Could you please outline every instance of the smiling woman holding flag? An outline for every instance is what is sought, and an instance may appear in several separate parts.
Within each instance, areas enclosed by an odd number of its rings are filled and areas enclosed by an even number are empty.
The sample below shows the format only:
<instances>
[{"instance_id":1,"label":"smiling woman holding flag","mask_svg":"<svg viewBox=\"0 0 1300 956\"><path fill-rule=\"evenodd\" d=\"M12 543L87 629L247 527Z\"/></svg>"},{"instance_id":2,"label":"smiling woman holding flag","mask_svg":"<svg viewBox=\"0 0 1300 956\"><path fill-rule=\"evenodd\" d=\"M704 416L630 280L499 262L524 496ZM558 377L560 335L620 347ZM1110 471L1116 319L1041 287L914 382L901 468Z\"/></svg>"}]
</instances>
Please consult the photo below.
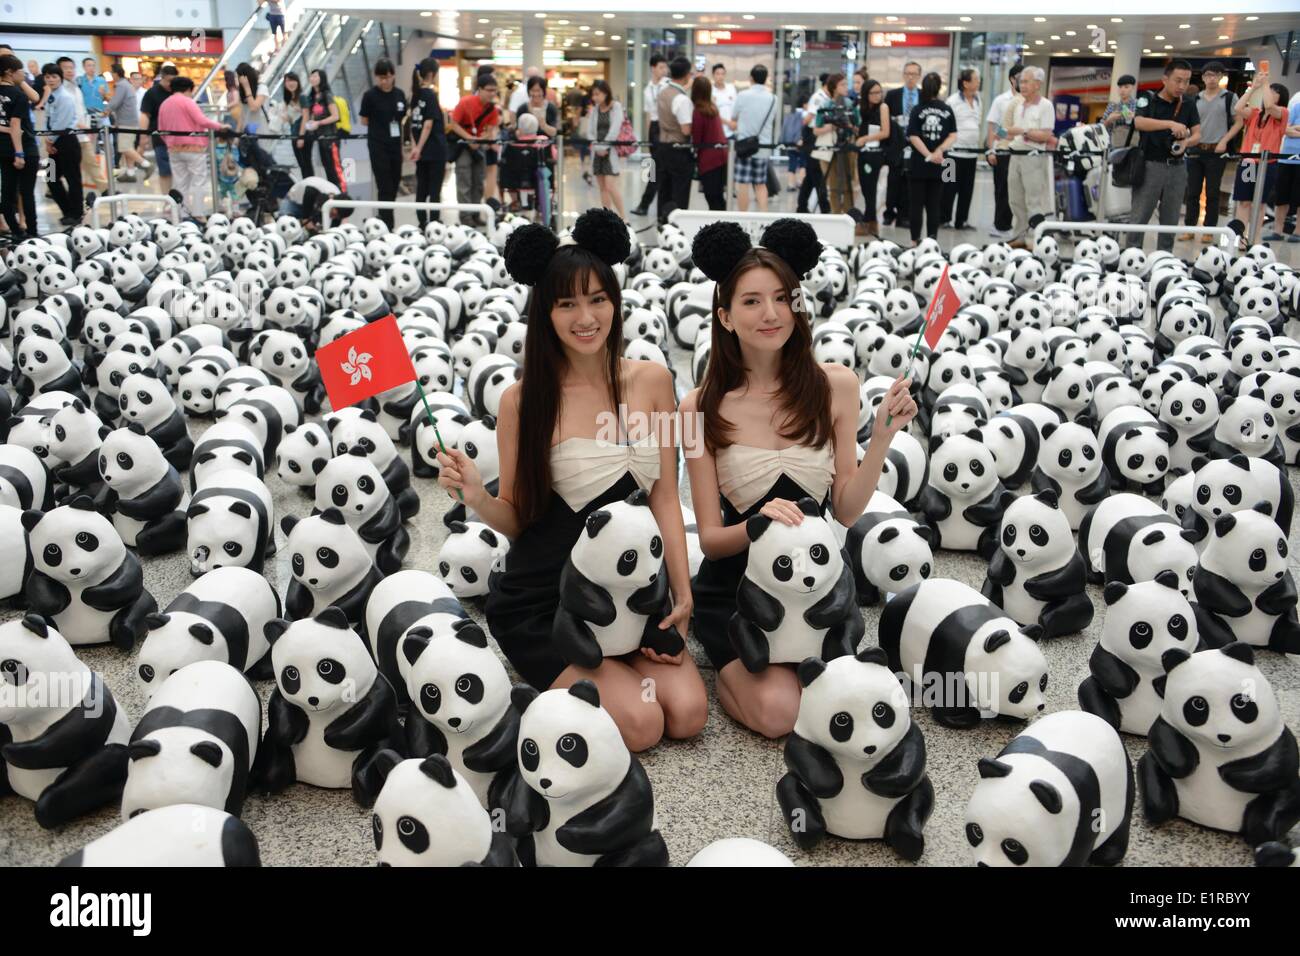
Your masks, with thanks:
<instances>
[{"instance_id":1,"label":"smiling woman holding flag","mask_svg":"<svg viewBox=\"0 0 1300 956\"><path fill-rule=\"evenodd\" d=\"M456 448L439 455L439 485L462 493L467 506L512 542L504 571L493 572L485 610L491 634L518 672L539 691L590 679L599 687L601 703L614 719L629 749L643 751L664 737L689 738L701 732L707 717L707 694L696 666L681 641L691 618L692 602L684 525L677 485L677 449L673 440L662 441L651 423L672 417L676 410L671 377L661 365L622 359L621 296L613 266L628 257L630 244L627 226L611 211L596 208L580 216L566 245L544 226L529 224L514 232L505 246L505 265L514 279L532 287L522 379L504 392L497 424L500 475L498 495L488 493L473 462ZM671 593L671 611L664 615L659 651L647 647L620 657L607 657L594 670L565 663L551 637L559 605L561 573L590 516L596 509L624 500L639 489L645 490L660 532Z\"/></svg>"},{"instance_id":2,"label":"smiling woman holding flag","mask_svg":"<svg viewBox=\"0 0 1300 956\"><path fill-rule=\"evenodd\" d=\"M719 222L702 228L693 242L693 262L715 283L711 353L703 383L684 398L681 413L702 415L705 447L686 459L704 559L694 582L696 634L718 671L718 697L727 713L746 726L775 740L793 730L801 689L793 667L776 663L752 674L738 658L728 636L728 623L736 609L736 592L746 568L749 542L745 522L757 513L791 526L803 522L797 500L807 496L820 503L827 516L850 526L861 514L877 485L891 439L918 411L904 376L894 382L877 412L871 441L861 464L856 461L859 384L853 371L836 364L818 364L812 355L810 315L801 305L800 279L817 261L822 246L807 223L785 218L769 225L757 249L737 223Z\"/></svg>"}]
</instances>

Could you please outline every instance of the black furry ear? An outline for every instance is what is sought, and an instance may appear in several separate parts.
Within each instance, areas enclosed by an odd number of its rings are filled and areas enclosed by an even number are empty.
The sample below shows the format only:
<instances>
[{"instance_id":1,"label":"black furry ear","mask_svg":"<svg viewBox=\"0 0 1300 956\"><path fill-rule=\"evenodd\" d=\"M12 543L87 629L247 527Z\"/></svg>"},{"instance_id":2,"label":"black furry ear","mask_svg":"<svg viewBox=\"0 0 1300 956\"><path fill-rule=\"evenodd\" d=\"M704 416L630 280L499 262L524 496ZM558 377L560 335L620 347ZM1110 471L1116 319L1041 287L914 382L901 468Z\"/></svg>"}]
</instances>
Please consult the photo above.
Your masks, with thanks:
<instances>
[{"instance_id":1,"label":"black furry ear","mask_svg":"<svg viewBox=\"0 0 1300 956\"><path fill-rule=\"evenodd\" d=\"M590 209L579 216L571 231L572 238L576 244L604 261L612 267L625 262L631 253L631 241L626 223L613 211L602 207Z\"/></svg>"},{"instance_id":2,"label":"black furry ear","mask_svg":"<svg viewBox=\"0 0 1300 956\"><path fill-rule=\"evenodd\" d=\"M753 247L748 235L736 222L720 221L706 225L697 232L692 243L692 261L708 278L716 282L723 282L732 272L743 255Z\"/></svg>"},{"instance_id":3,"label":"black furry ear","mask_svg":"<svg viewBox=\"0 0 1300 956\"><path fill-rule=\"evenodd\" d=\"M539 224L529 224L516 229L507 239L504 250L505 265L512 278L525 285L534 286L539 282L559 246L559 239L550 229Z\"/></svg>"},{"instance_id":4,"label":"black furry ear","mask_svg":"<svg viewBox=\"0 0 1300 956\"><path fill-rule=\"evenodd\" d=\"M760 244L785 260L799 278L803 278L817 263L823 248L813 228L807 222L787 217L772 222L763 233Z\"/></svg>"},{"instance_id":5,"label":"black furry ear","mask_svg":"<svg viewBox=\"0 0 1300 956\"><path fill-rule=\"evenodd\" d=\"M568 688L569 694L582 700L594 707L600 707L599 693L595 684L590 680L584 679L576 682Z\"/></svg>"}]
</instances>

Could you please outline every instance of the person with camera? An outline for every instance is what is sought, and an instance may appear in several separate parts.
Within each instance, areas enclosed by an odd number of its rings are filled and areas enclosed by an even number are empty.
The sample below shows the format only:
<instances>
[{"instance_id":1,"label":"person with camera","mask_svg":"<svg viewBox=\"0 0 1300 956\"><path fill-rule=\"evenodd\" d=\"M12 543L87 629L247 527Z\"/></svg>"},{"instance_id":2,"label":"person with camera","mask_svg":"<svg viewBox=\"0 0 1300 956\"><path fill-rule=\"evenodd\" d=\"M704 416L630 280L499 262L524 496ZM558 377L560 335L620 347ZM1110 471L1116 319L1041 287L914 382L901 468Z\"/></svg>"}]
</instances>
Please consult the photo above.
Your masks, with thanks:
<instances>
[{"instance_id":1,"label":"person with camera","mask_svg":"<svg viewBox=\"0 0 1300 956\"><path fill-rule=\"evenodd\" d=\"M1141 135L1140 145L1145 163L1141 184L1133 190L1129 223L1145 226L1158 206L1160 225L1176 226L1186 191L1187 173L1185 162L1186 150L1197 145L1200 137L1200 121L1195 100L1185 98L1191 75L1191 66L1184 60L1171 59L1165 66L1161 91L1155 94L1146 93L1138 97L1134 126ZM1158 235L1158 250L1172 251L1175 235L1171 232ZM1129 233L1127 246L1141 248L1144 236L1140 233Z\"/></svg>"},{"instance_id":2,"label":"person with camera","mask_svg":"<svg viewBox=\"0 0 1300 956\"><path fill-rule=\"evenodd\" d=\"M958 128L952 108L939 96L942 80L938 73L930 72L923 79L920 90L920 104L912 110L908 121L907 136L912 149L907 172L909 188L910 232L914 247L920 241L923 213L927 237L936 239L941 220L945 183L943 175L949 161L946 154L958 138Z\"/></svg>"},{"instance_id":3,"label":"person with camera","mask_svg":"<svg viewBox=\"0 0 1300 956\"><path fill-rule=\"evenodd\" d=\"M852 206L852 183L850 169L850 151L859 123L857 111L848 100L848 81L844 74L834 73L828 76L811 122L817 145L812 154L819 163L829 199L829 213L845 214Z\"/></svg>"}]
</instances>

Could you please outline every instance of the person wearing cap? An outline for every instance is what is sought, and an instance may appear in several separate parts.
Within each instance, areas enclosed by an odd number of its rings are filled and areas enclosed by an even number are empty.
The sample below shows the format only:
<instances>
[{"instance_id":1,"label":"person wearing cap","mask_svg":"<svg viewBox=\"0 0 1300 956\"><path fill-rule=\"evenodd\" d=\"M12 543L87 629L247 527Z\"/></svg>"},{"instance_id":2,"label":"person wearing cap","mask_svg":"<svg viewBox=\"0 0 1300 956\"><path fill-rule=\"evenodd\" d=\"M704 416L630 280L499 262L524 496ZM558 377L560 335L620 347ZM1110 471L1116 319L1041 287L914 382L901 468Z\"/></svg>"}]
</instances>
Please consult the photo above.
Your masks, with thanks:
<instances>
[{"instance_id":1,"label":"person wearing cap","mask_svg":"<svg viewBox=\"0 0 1300 956\"><path fill-rule=\"evenodd\" d=\"M1205 192L1204 226L1211 227L1218 224L1221 179L1227 163L1228 146L1241 128L1242 121L1234 115L1236 95L1220 86L1225 71L1222 62L1213 61L1202 68L1202 90L1196 98L1197 112L1201 120L1201 141L1199 147L1187 155L1187 186L1184 224L1189 227L1196 225L1200 214L1202 184ZM1213 235L1206 233L1201 236L1202 242L1211 242ZM1184 233L1179 239L1193 239L1192 233Z\"/></svg>"},{"instance_id":2,"label":"person wearing cap","mask_svg":"<svg viewBox=\"0 0 1300 956\"><path fill-rule=\"evenodd\" d=\"M1112 143L1116 137L1116 125L1127 129L1127 139L1132 139L1133 119L1137 109L1135 95L1137 84L1136 78L1129 73L1119 77L1117 84L1119 99L1108 104L1103 114L1102 123L1112 134Z\"/></svg>"}]
</instances>

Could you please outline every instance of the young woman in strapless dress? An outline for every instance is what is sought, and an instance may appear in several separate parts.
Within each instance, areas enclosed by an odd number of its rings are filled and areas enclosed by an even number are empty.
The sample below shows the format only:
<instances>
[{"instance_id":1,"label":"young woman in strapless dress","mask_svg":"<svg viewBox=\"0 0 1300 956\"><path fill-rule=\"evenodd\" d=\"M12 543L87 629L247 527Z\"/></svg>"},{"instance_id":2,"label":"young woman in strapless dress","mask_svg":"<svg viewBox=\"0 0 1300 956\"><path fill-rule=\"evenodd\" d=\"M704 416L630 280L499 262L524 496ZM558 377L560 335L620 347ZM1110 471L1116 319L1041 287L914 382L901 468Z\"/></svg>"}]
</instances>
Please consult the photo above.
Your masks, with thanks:
<instances>
[{"instance_id":1,"label":"young woman in strapless dress","mask_svg":"<svg viewBox=\"0 0 1300 956\"><path fill-rule=\"evenodd\" d=\"M647 648L602 662L594 671L567 663L552 644L551 627L558 607L560 574L591 512L644 488L661 534L672 605L661 626L686 635L693 607L683 517L679 500L674 429L653 427L677 411L671 376L661 365L622 358L621 292L612 266L628 255L627 227L607 210L592 210L572 230L577 243L555 247L554 235L538 225L507 245L506 264L517 280L533 285L522 379L504 392L496 428L501 472L497 496L488 493L473 462L455 448L439 456L441 485L452 494L461 489L466 505L513 542L502 569L492 573L485 611L491 635L523 679L541 691L592 679L631 751L647 750L665 736L688 739L702 731L707 715L707 693L688 649L671 656Z\"/></svg>"},{"instance_id":2,"label":"young woman in strapless dress","mask_svg":"<svg viewBox=\"0 0 1300 956\"><path fill-rule=\"evenodd\" d=\"M748 249L748 240L735 223L714 223L697 234L693 251L695 263L717 282L713 304L712 349L702 384L682 400L681 415L700 414L704 441L684 450L704 560L694 580L694 632L718 672L717 693L724 710L745 726L774 739L791 732L799 707L800 687L793 667L774 663L758 673L749 673L731 646L726 625L736 609L736 591L746 567L748 548L745 521L758 513L791 526L804 520L795 502L806 495L821 503L826 516L849 526L860 516L876 487L892 436L908 424L918 410L904 378L894 382L882 403L865 456L856 461L859 382L852 370L837 364L817 363L812 355L810 313L800 307L799 278L816 263L821 246L809 226L793 220L777 220L764 235L762 245Z\"/></svg>"}]
</instances>

